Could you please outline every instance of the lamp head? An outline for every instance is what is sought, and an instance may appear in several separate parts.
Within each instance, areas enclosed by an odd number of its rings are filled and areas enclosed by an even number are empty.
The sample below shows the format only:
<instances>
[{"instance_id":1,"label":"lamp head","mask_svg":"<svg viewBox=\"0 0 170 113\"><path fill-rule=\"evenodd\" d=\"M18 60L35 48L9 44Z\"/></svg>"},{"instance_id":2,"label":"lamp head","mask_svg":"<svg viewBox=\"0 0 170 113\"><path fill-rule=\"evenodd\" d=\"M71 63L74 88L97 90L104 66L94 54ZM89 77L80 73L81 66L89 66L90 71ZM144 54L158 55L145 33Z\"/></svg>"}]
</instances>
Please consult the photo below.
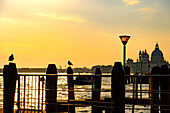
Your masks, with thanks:
<instances>
[{"instance_id":1,"label":"lamp head","mask_svg":"<svg viewBox=\"0 0 170 113\"><path fill-rule=\"evenodd\" d=\"M126 45L128 41L130 38L130 36L126 35L121 35L123 36L119 36L124 46L125 45Z\"/></svg>"}]
</instances>

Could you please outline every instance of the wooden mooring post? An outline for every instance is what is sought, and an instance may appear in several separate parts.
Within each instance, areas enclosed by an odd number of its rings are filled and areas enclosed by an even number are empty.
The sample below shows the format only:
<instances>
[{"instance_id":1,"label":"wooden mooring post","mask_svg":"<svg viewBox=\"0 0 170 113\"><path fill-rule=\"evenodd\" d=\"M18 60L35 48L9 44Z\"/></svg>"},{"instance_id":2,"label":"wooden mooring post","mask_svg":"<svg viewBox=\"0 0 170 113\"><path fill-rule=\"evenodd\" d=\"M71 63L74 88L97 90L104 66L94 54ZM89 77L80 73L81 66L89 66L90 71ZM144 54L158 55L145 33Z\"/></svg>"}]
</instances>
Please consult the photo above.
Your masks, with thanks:
<instances>
[{"instance_id":1,"label":"wooden mooring post","mask_svg":"<svg viewBox=\"0 0 170 113\"><path fill-rule=\"evenodd\" d=\"M57 76L55 75L49 75L52 74L57 74L57 69L55 64L49 64L47 69L46 74L50 74L46 76L46 112L48 113L52 113L57 111L57 104L56 106L57 98Z\"/></svg>"},{"instance_id":2,"label":"wooden mooring post","mask_svg":"<svg viewBox=\"0 0 170 113\"><path fill-rule=\"evenodd\" d=\"M75 113L75 106L73 105L71 105L70 101L75 99L74 94L74 84L73 75L73 71L71 67L68 67L67 70L68 78L67 76L68 84L68 105L69 103L68 108L68 112L71 113Z\"/></svg>"},{"instance_id":3,"label":"wooden mooring post","mask_svg":"<svg viewBox=\"0 0 170 113\"><path fill-rule=\"evenodd\" d=\"M159 77L157 77L153 76L155 77L151 77L149 78L149 82L151 89L150 87L151 91L151 113L159 113L159 105L158 107L159 101ZM161 70L159 66L156 66L152 68L151 75L155 75L158 74L159 75L160 74L160 70Z\"/></svg>"},{"instance_id":4,"label":"wooden mooring post","mask_svg":"<svg viewBox=\"0 0 170 113\"><path fill-rule=\"evenodd\" d=\"M112 104L111 113L125 113L125 79L124 81L125 77L123 76L125 76L122 66L121 62L115 62L114 66L112 70L111 88L112 102L113 102Z\"/></svg>"},{"instance_id":5,"label":"wooden mooring post","mask_svg":"<svg viewBox=\"0 0 170 113\"><path fill-rule=\"evenodd\" d=\"M160 97L161 105L160 110L161 108L161 113L170 113L170 77L161 77L160 84L161 93ZM168 67L167 65L161 65L161 72L162 76L164 74L169 74Z\"/></svg>"},{"instance_id":6,"label":"wooden mooring post","mask_svg":"<svg viewBox=\"0 0 170 113\"><path fill-rule=\"evenodd\" d=\"M101 77L102 73L100 69L101 68L96 68L95 73L95 78L91 80L94 80L94 86L93 84L91 85L95 87L93 88L92 97L92 113L102 113L102 111L101 107L96 107L100 105L100 99L101 85Z\"/></svg>"},{"instance_id":7,"label":"wooden mooring post","mask_svg":"<svg viewBox=\"0 0 170 113\"><path fill-rule=\"evenodd\" d=\"M9 65L4 65L3 71L4 85L4 92L3 97L4 95L3 108L3 113L14 113L13 109L14 107L14 102L15 90L16 86L17 74L16 64L14 63L9 63Z\"/></svg>"}]
</instances>

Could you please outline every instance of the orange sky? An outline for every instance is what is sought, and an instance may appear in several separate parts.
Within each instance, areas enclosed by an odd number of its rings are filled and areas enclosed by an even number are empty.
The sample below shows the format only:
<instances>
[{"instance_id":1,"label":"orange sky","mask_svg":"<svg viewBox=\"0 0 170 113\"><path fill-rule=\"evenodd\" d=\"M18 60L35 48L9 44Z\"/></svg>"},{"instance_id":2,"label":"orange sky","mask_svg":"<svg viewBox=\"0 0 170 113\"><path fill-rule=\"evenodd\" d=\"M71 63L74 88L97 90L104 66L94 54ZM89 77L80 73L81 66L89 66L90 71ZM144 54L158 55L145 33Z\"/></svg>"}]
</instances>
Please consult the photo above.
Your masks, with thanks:
<instances>
[{"instance_id":1,"label":"orange sky","mask_svg":"<svg viewBox=\"0 0 170 113\"><path fill-rule=\"evenodd\" d=\"M27 1L19 0L2 0L0 3L0 41L0 67L8 63L8 56L13 53L18 67L47 67L48 63L53 63L57 65L57 68L60 64L64 68L68 60L72 61L75 67L90 67L94 65L112 65L116 61L122 61L122 43L120 42L119 35L124 34L128 34L132 36L127 45L127 57L132 58L136 61L139 50L147 49L149 56L154 49L156 42L158 42L162 51L163 51L165 59L170 60L170 54L168 50L170 43L170 36L169 32L170 28L170 16L168 15L170 12L167 5L170 2L166 0L155 0L153 3L152 0L108 0L106 3L106 0L49 0L25 0Z\"/></svg>"}]
</instances>

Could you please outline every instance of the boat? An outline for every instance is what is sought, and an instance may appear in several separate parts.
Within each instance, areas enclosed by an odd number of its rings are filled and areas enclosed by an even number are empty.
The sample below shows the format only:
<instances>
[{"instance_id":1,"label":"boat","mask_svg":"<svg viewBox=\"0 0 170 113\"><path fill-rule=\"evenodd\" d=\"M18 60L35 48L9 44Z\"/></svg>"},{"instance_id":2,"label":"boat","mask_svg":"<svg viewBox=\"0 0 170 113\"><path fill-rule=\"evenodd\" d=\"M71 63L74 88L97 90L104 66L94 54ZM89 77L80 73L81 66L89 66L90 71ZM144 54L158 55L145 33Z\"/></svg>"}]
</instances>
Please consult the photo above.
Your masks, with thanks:
<instances>
[{"instance_id":1,"label":"boat","mask_svg":"<svg viewBox=\"0 0 170 113\"><path fill-rule=\"evenodd\" d=\"M77 76L75 81L74 79L74 84L77 85L91 85L92 83L91 77L85 76L86 75L82 76Z\"/></svg>"}]
</instances>

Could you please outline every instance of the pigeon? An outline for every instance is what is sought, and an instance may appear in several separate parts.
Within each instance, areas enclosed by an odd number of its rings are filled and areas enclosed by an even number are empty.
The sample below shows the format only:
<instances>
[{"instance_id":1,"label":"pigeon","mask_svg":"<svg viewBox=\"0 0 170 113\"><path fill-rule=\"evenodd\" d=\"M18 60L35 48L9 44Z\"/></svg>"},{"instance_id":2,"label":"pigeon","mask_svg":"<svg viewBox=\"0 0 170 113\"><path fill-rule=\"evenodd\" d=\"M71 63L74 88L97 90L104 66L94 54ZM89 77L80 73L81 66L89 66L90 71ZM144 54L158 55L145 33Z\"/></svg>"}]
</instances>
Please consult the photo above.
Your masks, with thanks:
<instances>
[{"instance_id":1,"label":"pigeon","mask_svg":"<svg viewBox=\"0 0 170 113\"><path fill-rule=\"evenodd\" d=\"M68 65L74 65L69 61L68 61Z\"/></svg>"},{"instance_id":2,"label":"pigeon","mask_svg":"<svg viewBox=\"0 0 170 113\"><path fill-rule=\"evenodd\" d=\"M10 57L9 55L9 61L13 61L14 59L14 57L12 53Z\"/></svg>"}]
</instances>

